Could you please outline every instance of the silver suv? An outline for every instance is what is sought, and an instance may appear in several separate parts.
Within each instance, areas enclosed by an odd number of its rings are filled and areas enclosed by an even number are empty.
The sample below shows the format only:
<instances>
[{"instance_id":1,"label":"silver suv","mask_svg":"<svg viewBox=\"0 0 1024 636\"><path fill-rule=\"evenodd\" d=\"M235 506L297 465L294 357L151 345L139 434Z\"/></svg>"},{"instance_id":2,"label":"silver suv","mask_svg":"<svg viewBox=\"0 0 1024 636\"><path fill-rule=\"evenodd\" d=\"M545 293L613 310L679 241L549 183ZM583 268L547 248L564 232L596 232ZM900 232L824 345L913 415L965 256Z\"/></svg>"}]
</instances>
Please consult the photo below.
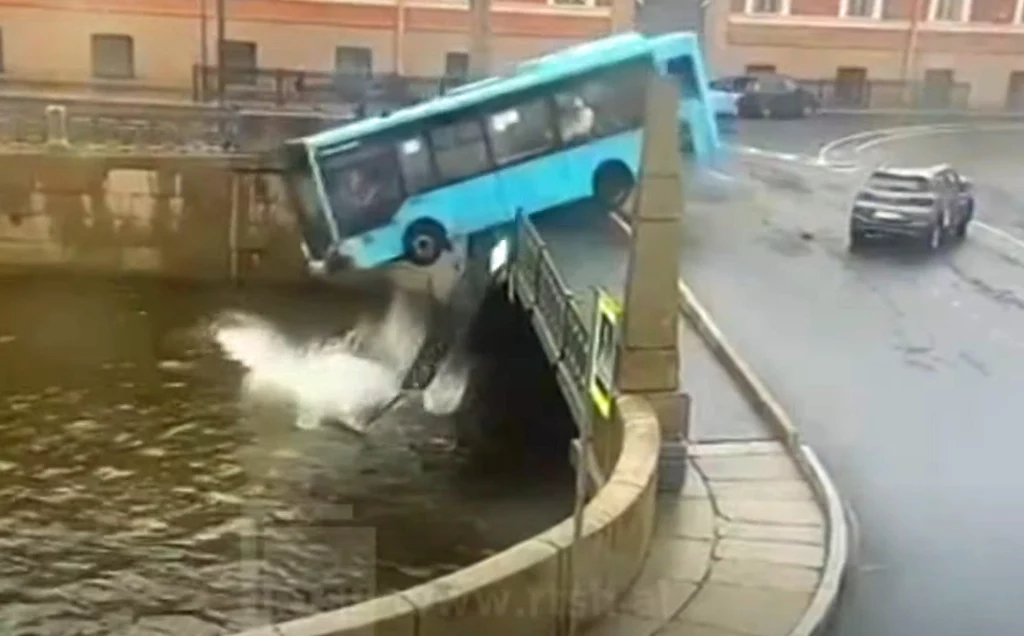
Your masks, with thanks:
<instances>
[{"instance_id":1,"label":"silver suv","mask_svg":"<svg viewBox=\"0 0 1024 636\"><path fill-rule=\"evenodd\" d=\"M882 168L875 170L855 197L850 220L849 248L854 251L873 238L910 238L930 250L936 250L949 238L963 239L974 214L974 197L972 184L947 164L923 168Z\"/></svg>"}]
</instances>

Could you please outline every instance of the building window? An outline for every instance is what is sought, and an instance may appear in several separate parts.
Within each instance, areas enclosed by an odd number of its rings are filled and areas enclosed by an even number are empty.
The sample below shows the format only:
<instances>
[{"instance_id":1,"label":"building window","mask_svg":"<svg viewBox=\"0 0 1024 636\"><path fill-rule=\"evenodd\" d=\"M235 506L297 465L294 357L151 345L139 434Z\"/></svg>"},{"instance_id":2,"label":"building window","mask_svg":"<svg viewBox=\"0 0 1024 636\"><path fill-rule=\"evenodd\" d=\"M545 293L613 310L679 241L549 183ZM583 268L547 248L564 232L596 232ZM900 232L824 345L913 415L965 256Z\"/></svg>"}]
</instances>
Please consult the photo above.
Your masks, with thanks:
<instances>
[{"instance_id":1,"label":"building window","mask_svg":"<svg viewBox=\"0 0 1024 636\"><path fill-rule=\"evenodd\" d=\"M790 0L745 0L744 11L748 14L775 14L788 15L790 11Z\"/></svg>"},{"instance_id":2,"label":"building window","mask_svg":"<svg viewBox=\"0 0 1024 636\"><path fill-rule=\"evenodd\" d=\"M1006 101L1006 106L1008 110L1017 111L1024 111L1024 71L1012 71L1009 76Z\"/></svg>"},{"instance_id":3,"label":"building window","mask_svg":"<svg viewBox=\"0 0 1024 636\"><path fill-rule=\"evenodd\" d=\"M883 14L884 0L841 0L840 7L840 16L845 17L881 19Z\"/></svg>"},{"instance_id":4,"label":"building window","mask_svg":"<svg viewBox=\"0 0 1024 636\"><path fill-rule=\"evenodd\" d=\"M931 0L929 11L929 20L934 21L967 21L970 11L970 0Z\"/></svg>"},{"instance_id":5,"label":"building window","mask_svg":"<svg viewBox=\"0 0 1024 636\"><path fill-rule=\"evenodd\" d=\"M468 53L462 52L447 52L445 59L445 76L449 77L464 78L468 76L469 70L469 57Z\"/></svg>"},{"instance_id":6,"label":"building window","mask_svg":"<svg viewBox=\"0 0 1024 636\"><path fill-rule=\"evenodd\" d=\"M338 73L346 75L364 76L368 76L372 75L372 50L368 48L362 47L338 46L335 50L335 69Z\"/></svg>"},{"instance_id":7,"label":"building window","mask_svg":"<svg viewBox=\"0 0 1024 636\"><path fill-rule=\"evenodd\" d=\"M864 107L868 105L868 74L867 69L860 67L839 67L836 71L834 90L834 98L837 104L849 107Z\"/></svg>"},{"instance_id":8,"label":"building window","mask_svg":"<svg viewBox=\"0 0 1024 636\"><path fill-rule=\"evenodd\" d=\"M4 72L3 37L3 32L0 28L0 73Z\"/></svg>"},{"instance_id":9,"label":"building window","mask_svg":"<svg viewBox=\"0 0 1024 636\"><path fill-rule=\"evenodd\" d=\"M772 74L776 73L777 69L775 65L769 64L748 64L745 68L745 73L749 75Z\"/></svg>"},{"instance_id":10,"label":"building window","mask_svg":"<svg viewBox=\"0 0 1024 636\"><path fill-rule=\"evenodd\" d=\"M950 69L926 69L924 75L924 79L919 99L920 105L929 108L949 108L952 102L952 96L955 83L954 71Z\"/></svg>"},{"instance_id":11,"label":"building window","mask_svg":"<svg viewBox=\"0 0 1024 636\"><path fill-rule=\"evenodd\" d=\"M225 81L229 84L255 84L257 79L257 46L255 42L225 40L222 45L219 63L225 68Z\"/></svg>"},{"instance_id":12,"label":"building window","mask_svg":"<svg viewBox=\"0 0 1024 636\"><path fill-rule=\"evenodd\" d=\"M94 77L104 79L129 79L135 77L133 41L129 35L106 34L93 34L91 40L92 72Z\"/></svg>"}]
</instances>

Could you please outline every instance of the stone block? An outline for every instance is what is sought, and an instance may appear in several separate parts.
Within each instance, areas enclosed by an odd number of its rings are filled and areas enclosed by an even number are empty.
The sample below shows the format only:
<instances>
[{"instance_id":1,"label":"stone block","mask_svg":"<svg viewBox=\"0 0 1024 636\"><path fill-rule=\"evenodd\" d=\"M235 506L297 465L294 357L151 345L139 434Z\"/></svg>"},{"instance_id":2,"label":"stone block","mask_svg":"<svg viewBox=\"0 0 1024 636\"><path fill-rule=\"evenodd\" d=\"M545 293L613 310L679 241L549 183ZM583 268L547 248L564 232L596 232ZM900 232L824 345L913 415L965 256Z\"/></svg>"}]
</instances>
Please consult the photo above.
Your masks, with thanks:
<instances>
[{"instance_id":1,"label":"stone block","mask_svg":"<svg viewBox=\"0 0 1024 636\"><path fill-rule=\"evenodd\" d=\"M751 636L788 636L803 614L811 597L810 593L712 583L706 583L698 592L686 609L679 617L679 621L686 621L730 630Z\"/></svg>"},{"instance_id":2,"label":"stone block","mask_svg":"<svg viewBox=\"0 0 1024 636\"><path fill-rule=\"evenodd\" d=\"M622 341L625 347L655 348L659 347L676 348L679 323L678 302L676 288L678 277L678 265L681 233L677 225L664 223L652 224L636 224L632 241L625 294L625 314L622 332Z\"/></svg>"},{"instance_id":3,"label":"stone block","mask_svg":"<svg viewBox=\"0 0 1024 636\"><path fill-rule=\"evenodd\" d=\"M679 612L697 590L697 584L693 582L667 579L642 579L632 588L620 604L618 610L622 613L666 622Z\"/></svg>"},{"instance_id":4,"label":"stone block","mask_svg":"<svg viewBox=\"0 0 1024 636\"><path fill-rule=\"evenodd\" d=\"M661 433L662 440L666 442L680 442L688 437L688 427L690 400L689 395L673 391L647 393L643 395L651 406L658 419Z\"/></svg>"},{"instance_id":5,"label":"stone block","mask_svg":"<svg viewBox=\"0 0 1024 636\"><path fill-rule=\"evenodd\" d=\"M813 568L781 565L759 561L728 559L714 560L709 579L712 582L744 586L763 587L810 593L815 591L820 580L820 570Z\"/></svg>"},{"instance_id":6,"label":"stone block","mask_svg":"<svg viewBox=\"0 0 1024 636\"><path fill-rule=\"evenodd\" d=\"M749 636L735 631L713 626L693 623L686 621L672 621L665 626L662 630L658 632L658 636Z\"/></svg>"},{"instance_id":7,"label":"stone block","mask_svg":"<svg viewBox=\"0 0 1024 636\"><path fill-rule=\"evenodd\" d=\"M716 517L709 499L702 498L696 499L685 499L678 498L663 503L659 502L656 532L657 536L704 540L710 541L715 538L715 529Z\"/></svg>"},{"instance_id":8,"label":"stone block","mask_svg":"<svg viewBox=\"0 0 1024 636\"><path fill-rule=\"evenodd\" d=\"M684 499L695 498L709 498L709 493L707 485L703 477L697 470L693 468L691 460L688 472L688 478L683 487L682 496Z\"/></svg>"},{"instance_id":9,"label":"stone block","mask_svg":"<svg viewBox=\"0 0 1024 636\"><path fill-rule=\"evenodd\" d=\"M658 463L658 492L678 494L680 490L685 488L686 483L690 477L689 463L687 457L687 446L685 442L675 441L663 441L659 450Z\"/></svg>"},{"instance_id":10,"label":"stone block","mask_svg":"<svg viewBox=\"0 0 1024 636\"><path fill-rule=\"evenodd\" d=\"M714 490L716 499L733 499L767 501L805 501L814 500L814 494L809 484L799 480L786 480L782 481L725 481L715 482Z\"/></svg>"},{"instance_id":11,"label":"stone block","mask_svg":"<svg viewBox=\"0 0 1024 636\"><path fill-rule=\"evenodd\" d=\"M728 520L770 524L775 524L803 526L820 526L824 524L824 517L816 502L812 501L758 501L726 499L716 502L720 513Z\"/></svg>"},{"instance_id":12,"label":"stone block","mask_svg":"<svg viewBox=\"0 0 1024 636\"><path fill-rule=\"evenodd\" d=\"M694 582L700 582L707 573L711 559L712 545L710 541L663 537L652 545L648 555L647 563L640 580L656 579L660 578Z\"/></svg>"},{"instance_id":13,"label":"stone block","mask_svg":"<svg viewBox=\"0 0 1024 636\"><path fill-rule=\"evenodd\" d=\"M324 612L276 625L275 636L416 636L416 623L415 608L410 602L398 595L391 595L374 599L335 611Z\"/></svg>"},{"instance_id":14,"label":"stone block","mask_svg":"<svg viewBox=\"0 0 1024 636\"><path fill-rule=\"evenodd\" d=\"M542 636L555 636L560 622L559 613L563 601L557 549L536 539L515 546L488 559L441 578L406 591L401 595L417 608L417 636L450 636L454 634L487 634L491 636L515 636L526 633Z\"/></svg>"},{"instance_id":15,"label":"stone block","mask_svg":"<svg viewBox=\"0 0 1024 636\"><path fill-rule=\"evenodd\" d=\"M601 618L583 633L587 636L653 636L664 623L658 620L625 614L615 613Z\"/></svg>"},{"instance_id":16,"label":"stone block","mask_svg":"<svg viewBox=\"0 0 1024 636\"><path fill-rule=\"evenodd\" d=\"M788 480L799 480L803 478L796 466L789 456L785 454L765 454L761 455L710 456L694 458L697 464L714 488L713 482L720 481L753 480L773 481Z\"/></svg>"},{"instance_id":17,"label":"stone block","mask_svg":"<svg viewBox=\"0 0 1024 636\"><path fill-rule=\"evenodd\" d=\"M760 561L782 565L791 565L815 568L823 566L825 559L825 551L823 546L819 546L807 544L794 544L766 541L757 541L729 538L722 538L716 545L714 551L715 557L721 559L730 559Z\"/></svg>"},{"instance_id":18,"label":"stone block","mask_svg":"<svg viewBox=\"0 0 1024 636\"><path fill-rule=\"evenodd\" d=\"M616 385L621 393L676 392L679 384L679 362L677 353L674 349L633 349L625 348L620 351L617 368Z\"/></svg>"},{"instance_id":19,"label":"stone block","mask_svg":"<svg viewBox=\"0 0 1024 636\"><path fill-rule=\"evenodd\" d=\"M763 524L724 520L719 520L717 531L719 537L751 540L774 541L789 543L801 543L813 545L824 545L826 532L824 524L804 525L781 525L772 523Z\"/></svg>"}]
</instances>

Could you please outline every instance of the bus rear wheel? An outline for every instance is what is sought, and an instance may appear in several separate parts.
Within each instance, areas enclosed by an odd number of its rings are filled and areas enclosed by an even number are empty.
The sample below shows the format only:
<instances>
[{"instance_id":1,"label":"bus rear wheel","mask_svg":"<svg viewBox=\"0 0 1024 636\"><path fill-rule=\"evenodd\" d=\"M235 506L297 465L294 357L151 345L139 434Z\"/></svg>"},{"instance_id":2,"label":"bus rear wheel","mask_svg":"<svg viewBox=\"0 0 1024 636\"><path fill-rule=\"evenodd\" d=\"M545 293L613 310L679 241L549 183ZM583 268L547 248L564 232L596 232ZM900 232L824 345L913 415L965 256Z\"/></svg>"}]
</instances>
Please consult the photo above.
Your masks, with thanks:
<instances>
[{"instance_id":1,"label":"bus rear wheel","mask_svg":"<svg viewBox=\"0 0 1024 636\"><path fill-rule=\"evenodd\" d=\"M609 209L618 210L625 204L634 187L634 178L631 172L624 164L617 162L610 162L601 165L595 173L593 186L595 197L599 204Z\"/></svg>"},{"instance_id":2,"label":"bus rear wheel","mask_svg":"<svg viewBox=\"0 0 1024 636\"><path fill-rule=\"evenodd\" d=\"M408 226L404 235L403 244L407 260L418 266L429 266L436 262L448 245L447 231L436 221L428 220L418 220Z\"/></svg>"}]
</instances>

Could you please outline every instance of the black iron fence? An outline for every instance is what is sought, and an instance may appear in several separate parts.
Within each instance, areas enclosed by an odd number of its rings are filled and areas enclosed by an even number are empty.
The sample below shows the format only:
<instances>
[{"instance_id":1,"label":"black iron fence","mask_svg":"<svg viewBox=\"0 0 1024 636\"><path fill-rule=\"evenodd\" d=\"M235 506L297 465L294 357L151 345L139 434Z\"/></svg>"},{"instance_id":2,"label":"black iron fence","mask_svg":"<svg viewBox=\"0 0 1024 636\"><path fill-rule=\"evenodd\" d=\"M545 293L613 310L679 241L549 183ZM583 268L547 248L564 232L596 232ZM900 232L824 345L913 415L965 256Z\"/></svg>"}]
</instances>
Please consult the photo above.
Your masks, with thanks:
<instances>
[{"instance_id":1,"label":"black iron fence","mask_svg":"<svg viewBox=\"0 0 1024 636\"><path fill-rule=\"evenodd\" d=\"M588 402L586 377L590 343L589 328L579 305L575 300L573 294L559 273L548 249L532 222L522 215L517 222L512 274L510 282L512 289L526 310L530 312L536 333L549 358L557 364L559 382L573 415L580 421Z\"/></svg>"},{"instance_id":2,"label":"black iron fence","mask_svg":"<svg viewBox=\"0 0 1024 636\"><path fill-rule=\"evenodd\" d=\"M224 101L265 103L278 106L291 105L348 105L355 111L373 111L395 108L416 103L436 96L467 81L465 77L421 77L392 74L378 74L314 71L277 68L224 69L223 78L217 66L195 66L193 70L193 100L197 102L211 102L220 100L222 84Z\"/></svg>"},{"instance_id":3,"label":"black iron fence","mask_svg":"<svg viewBox=\"0 0 1024 636\"><path fill-rule=\"evenodd\" d=\"M193 152L198 151L234 151L257 152L272 149L287 139L304 135L348 121L349 117L314 112L298 113L234 109L148 107L140 105L80 101L57 103L65 108L66 124L62 128L63 139L54 139L52 128L47 119L47 103L10 103L0 99L0 144L8 146L32 146L58 141L76 147L100 148L104 150Z\"/></svg>"},{"instance_id":4,"label":"black iron fence","mask_svg":"<svg viewBox=\"0 0 1024 636\"><path fill-rule=\"evenodd\" d=\"M971 85L965 82L945 83L911 82L883 80L839 81L832 79L817 80L799 80L800 85L815 95L824 109L907 109L965 111L970 108Z\"/></svg>"},{"instance_id":5,"label":"black iron fence","mask_svg":"<svg viewBox=\"0 0 1024 636\"><path fill-rule=\"evenodd\" d=\"M9 103L37 103L41 100L82 99L106 103L108 108L123 107L131 108L144 102L148 108L245 107L329 112L337 117L355 117L387 111L437 96L469 80L465 76L425 77L276 68L225 68L222 76L218 67L195 65L190 88L151 85L139 80L96 80L88 82L60 82L0 76L0 110ZM971 86L968 82L872 80L853 77L845 79L803 79L798 82L816 96L825 109L905 109L965 111L979 107L971 101ZM1004 104L982 110L1024 111L1024 82L1017 90L1009 90Z\"/></svg>"}]
</instances>

